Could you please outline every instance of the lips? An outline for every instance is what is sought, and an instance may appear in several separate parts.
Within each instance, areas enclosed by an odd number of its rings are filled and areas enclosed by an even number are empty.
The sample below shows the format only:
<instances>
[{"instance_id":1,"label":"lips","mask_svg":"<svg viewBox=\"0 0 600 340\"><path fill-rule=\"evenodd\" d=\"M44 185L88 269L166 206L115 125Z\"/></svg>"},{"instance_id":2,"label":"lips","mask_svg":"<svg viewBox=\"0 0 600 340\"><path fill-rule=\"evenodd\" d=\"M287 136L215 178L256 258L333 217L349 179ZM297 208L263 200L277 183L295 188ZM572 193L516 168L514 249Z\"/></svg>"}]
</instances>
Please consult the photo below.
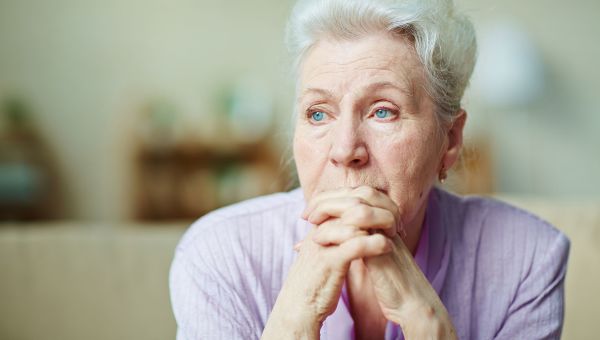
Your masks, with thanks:
<instances>
[{"instance_id":1,"label":"lips","mask_svg":"<svg viewBox=\"0 0 600 340\"><path fill-rule=\"evenodd\" d=\"M372 186L373 188L382 193L386 195L388 194L388 193L387 189L381 188L382 187ZM357 188L364 185L366 185L368 184L363 184L363 185L353 186L349 186L353 189Z\"/></svg>"},{"instance_id":2,"label":"lips","mask_svg":"<svg viewBox=\"0 0 600 340\"><path fill-rule=\"evenodd\" d=\"M370 186L387 196L389 196L388 190L382 187L365 184L361 184L359 185L355 185L339 186L321 189L316 190L316 194L319 194L326 191L333 190L338 190L344 188L348 188L355 189L361 186Z\"/></svg>"},{"instance_id":3,"label":"lips","mask_svg":"<svg viewBox=\"0 0 600 340\"><path fill-rule=\"evenodd\" d=\"M377 190L381 192L386 195L388 194L388 191L386 189L378 188L374 188Z\"/></svg>"}]
</instances>

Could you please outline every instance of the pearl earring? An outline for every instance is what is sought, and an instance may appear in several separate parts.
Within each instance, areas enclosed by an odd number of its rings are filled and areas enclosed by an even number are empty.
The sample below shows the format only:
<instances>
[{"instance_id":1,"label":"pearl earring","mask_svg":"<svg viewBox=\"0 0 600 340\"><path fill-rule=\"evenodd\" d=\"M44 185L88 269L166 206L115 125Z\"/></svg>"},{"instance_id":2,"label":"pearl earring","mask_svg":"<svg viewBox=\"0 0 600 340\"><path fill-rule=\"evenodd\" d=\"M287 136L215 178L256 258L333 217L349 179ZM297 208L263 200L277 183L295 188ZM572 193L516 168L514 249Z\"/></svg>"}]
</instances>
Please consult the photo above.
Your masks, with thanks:
<instances>
[{"instance_id":1,"label":"pearl earring","mask_svg":"<svg viewBox=\"0 0 600 340\"><path fill-rule=\"evenodd\" d=\"M442 185L445 181L447 177L446 169L443 165L439 173L438 178L441 184L442 182Z\"/></svg>"}]
</instances>

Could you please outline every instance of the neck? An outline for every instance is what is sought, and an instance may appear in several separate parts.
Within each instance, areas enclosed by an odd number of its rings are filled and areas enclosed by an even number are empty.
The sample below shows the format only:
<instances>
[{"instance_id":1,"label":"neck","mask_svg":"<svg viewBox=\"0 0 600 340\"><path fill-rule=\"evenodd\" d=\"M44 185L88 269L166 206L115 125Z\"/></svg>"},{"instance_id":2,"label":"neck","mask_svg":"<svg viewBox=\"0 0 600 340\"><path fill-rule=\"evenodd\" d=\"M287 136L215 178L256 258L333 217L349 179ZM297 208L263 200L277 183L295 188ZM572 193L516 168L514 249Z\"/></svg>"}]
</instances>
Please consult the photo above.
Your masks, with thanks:
<instances>
[{"instance_id":1,"label":"neck","mask_svg":"<svg viewBox=\"0 0 600 340\"><path fill-rule=\"evenodd\" d=\"M402 237L405 244L410 251L413 256L415 256L420 239L423 227L423 223L425 219L425 215L427 204L427 199L421 206L415 217L405 228L406 232L406 236Z\"/></svg>"}]
</instances>

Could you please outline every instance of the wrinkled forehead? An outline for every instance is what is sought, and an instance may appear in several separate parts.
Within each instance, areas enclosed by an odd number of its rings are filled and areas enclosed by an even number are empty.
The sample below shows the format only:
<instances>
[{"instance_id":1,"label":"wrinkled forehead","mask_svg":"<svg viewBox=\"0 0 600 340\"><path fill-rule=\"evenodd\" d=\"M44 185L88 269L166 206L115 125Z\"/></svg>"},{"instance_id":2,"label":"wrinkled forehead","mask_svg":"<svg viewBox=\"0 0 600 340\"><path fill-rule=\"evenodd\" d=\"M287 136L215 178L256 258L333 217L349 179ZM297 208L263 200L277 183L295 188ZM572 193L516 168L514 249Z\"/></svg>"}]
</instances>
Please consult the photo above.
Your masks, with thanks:
<instances>
[{"instance_id":1,"label":"wrinkled forehead","mask_svg":"<svg viewBox=\"0 0 600 340\"><path fill-rule=\"evenodd\" d=\"M343 92L351 88L362 88L366 90L376 84L393 84L407 94L414 96L423 83L424 79L423 67L414 49L412 42L408 39L396 35L384 34L374 34L351 40L344 40L329 38L319 40L306 54L299 68L297 91L298 99L315 89L323 89L330 93Z\"/></svg>"}]
</instances>

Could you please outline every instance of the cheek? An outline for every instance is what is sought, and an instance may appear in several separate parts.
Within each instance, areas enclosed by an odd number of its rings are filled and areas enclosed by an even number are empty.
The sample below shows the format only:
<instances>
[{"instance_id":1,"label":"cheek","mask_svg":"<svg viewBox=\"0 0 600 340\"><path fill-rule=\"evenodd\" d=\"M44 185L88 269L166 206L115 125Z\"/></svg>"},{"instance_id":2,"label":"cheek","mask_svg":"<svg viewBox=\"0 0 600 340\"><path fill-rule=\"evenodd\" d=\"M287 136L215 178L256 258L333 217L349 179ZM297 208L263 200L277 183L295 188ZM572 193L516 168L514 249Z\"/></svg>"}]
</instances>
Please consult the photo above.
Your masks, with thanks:
<instances>
[{"instance_id":1,"label":"cheek","mask_svg":"<svg viewBox=\"0 0 600 340\"><path fill-rule=\"evenodd\" d=\"M376 147L371 149L374 157L380 160L381 168L396 180L409 180L416 176L420 175L422 169L427 155L429 151L424 142L417 134L408 134L404 133L398 136L390 138L389 142L383 141L376 143Z\"/></svg>"},{"instance_id":2,"label":"cheek","mask_svg":"<svg viewBox=\"0 0 600 340\"><path fill-rule=\"evenodd\" d=\"M305 197L311 196L307 194L312 191L317 182L320 173L326 162L326 146L323 140L314 138L307 134L305 132L301 127L297 127L294 135L293 144L293 154L300 183L305 192Z\"/></svg>"},{"instance_id":3,"label":"cheek","mask_svg":"<svg viewBox=\"0 0 600 340\"><path fill-rule=\"evenodd\" d=\"M392 194L396 203L405 203L418 201L425 193L431 184L431 179L436 167L436 141L428 137L422 131L416 130L410 133L405 130L404 133L400 134L389 143L378 143L379 147L376 148L381 169L384 173L390 183Z\"/></svg>"}]
</instances>

